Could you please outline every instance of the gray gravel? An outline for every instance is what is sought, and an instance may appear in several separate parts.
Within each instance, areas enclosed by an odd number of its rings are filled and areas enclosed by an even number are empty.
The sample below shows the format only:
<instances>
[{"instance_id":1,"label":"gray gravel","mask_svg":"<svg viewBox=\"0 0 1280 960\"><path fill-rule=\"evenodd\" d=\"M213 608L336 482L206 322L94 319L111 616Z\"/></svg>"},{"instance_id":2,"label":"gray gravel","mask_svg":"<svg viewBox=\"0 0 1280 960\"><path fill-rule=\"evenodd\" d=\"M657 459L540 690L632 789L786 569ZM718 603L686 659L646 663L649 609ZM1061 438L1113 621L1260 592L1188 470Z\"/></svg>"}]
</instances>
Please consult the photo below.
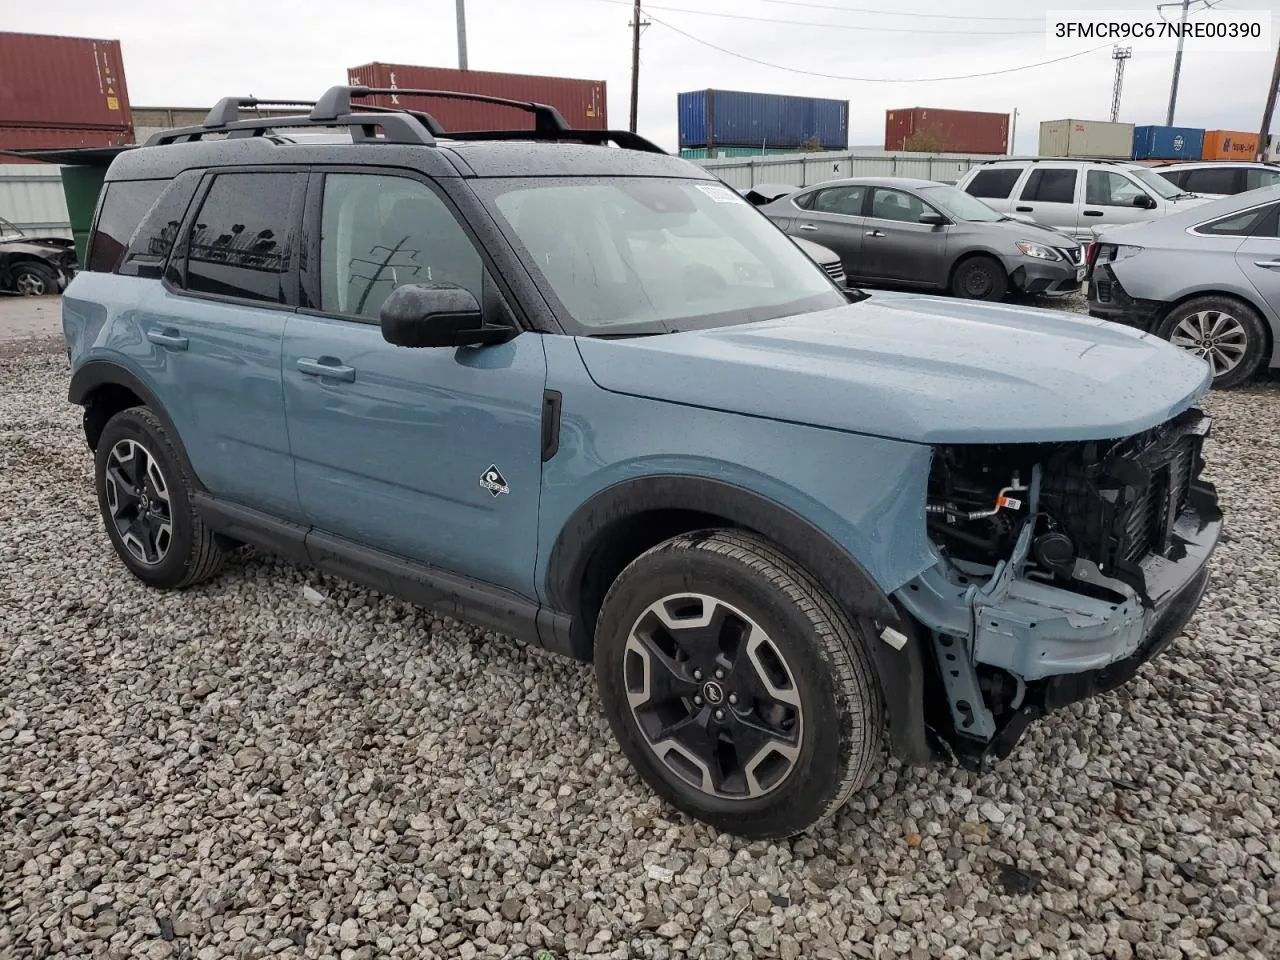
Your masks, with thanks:
<instances>
[{"instance_id":1,"label":"gray gravel","mask_svg":"<svg viewBox=\"0 0 1280 960\"><path fill-rule=\"evenodd\" d=\"M875 784L818 832L786 843L745 843L673 816L640 783L611 742L587 668L266 557L243 554L215 582L180 595L149 591L117 563L100 528L76 412L65 403L65 358L32 347L0 361L0 821L0 956L215 957L681 957L1142 958L1280 956L1280 563L1280 391L1275 384L1212 398L1219 425L1209 454L1231 521L1204 607L1171 652L1125 689L1040 723L1012 758L981 776L944 766L911 770L890 764Z\"/></svg>"}]
</instances>

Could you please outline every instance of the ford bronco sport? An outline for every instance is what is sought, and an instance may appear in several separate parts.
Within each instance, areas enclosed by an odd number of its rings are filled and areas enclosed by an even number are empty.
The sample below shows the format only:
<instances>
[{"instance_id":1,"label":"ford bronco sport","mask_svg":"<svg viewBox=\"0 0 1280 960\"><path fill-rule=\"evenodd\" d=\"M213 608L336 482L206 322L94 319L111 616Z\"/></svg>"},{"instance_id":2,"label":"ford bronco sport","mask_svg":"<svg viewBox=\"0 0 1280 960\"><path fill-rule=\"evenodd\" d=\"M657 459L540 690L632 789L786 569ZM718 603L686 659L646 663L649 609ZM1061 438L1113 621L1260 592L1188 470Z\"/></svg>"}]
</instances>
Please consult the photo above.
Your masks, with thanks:
<instances>
[{"instance_id":1,"label":"ford bronco sport","mask_svg":"<svg viewBox=\"0 0 1280 960\"><path fill-rule=\"evenodd\" d=\"M148 585L183 589L212 577L226 552L245 542L596 665L602 706L623 749L643 778L676 807L746 837L790 835L831 814L870 777L884 743L906 762L1007 755L1030 722L1055 708L1122 683L1173 640L1200 601L1221 522L1214 488L1200 478L1208 421L1193 406L1209 387L1206 364L1165 343L1109 323L1002 306L843 290L749 203L707 173L630 133L571 130L551 107L508 102L534 116L531 131L446 134L427 112L362 109L369 87L337 87L298 117L239 120L236 99L218 104L203 126L164 132L113 160L99 205L87 266L63 298L73 403L82 405L104 527L124 566Z\"/></svg>"}]
</instances>

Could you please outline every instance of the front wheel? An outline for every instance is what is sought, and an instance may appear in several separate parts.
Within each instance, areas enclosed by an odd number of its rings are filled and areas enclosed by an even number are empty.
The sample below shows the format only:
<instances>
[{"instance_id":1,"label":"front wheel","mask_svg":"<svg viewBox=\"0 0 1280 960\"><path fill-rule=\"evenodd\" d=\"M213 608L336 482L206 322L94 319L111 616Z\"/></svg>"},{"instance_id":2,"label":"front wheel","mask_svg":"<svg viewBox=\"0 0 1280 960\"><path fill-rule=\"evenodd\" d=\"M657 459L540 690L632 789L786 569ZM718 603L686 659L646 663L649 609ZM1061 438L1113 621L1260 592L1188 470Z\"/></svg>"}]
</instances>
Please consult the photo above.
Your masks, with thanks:
<instances>
[{"instance_id":1,"label":"front wheel","mask_svg":"<svg viewBox=\"0 0 1280 960\"><path fill-rule=\"evenodd\" d=\"M751 838L782 837L797 833L831 816L867 780L880 753L884 711L871 664L866 626L847 618L816 580L766 542L752 535L730 531L705 531L673 538L638 557L619 576L606 596L597 624L595 664L603 705L622 749L644 779L675 807L728 832Z\"/></svg>"},{"instance_id":2,"label":"front wheel","mask_svg":"<svg viewBox=\"0 0 1280 960\"><path fill-rule=\"evenodd\" d=\"M1214 388L1228 388L1240 385L1252 378L1264 359L1266 338L1262 320L1252 308L1241 302L1228 297L1208 296L1194 299L1174 309L1157 328L1157 335L1176 346L1205 360L1210 365Z\"/></svg>"},{"instance_id":3,"label":"front wheel","mask_svg":"<svg viewBox=\"0 0 1280 960\"><path fill-rule=\"evenodd\" d=\"M964 261L957 266L952 277L951 290L954 296L969 299L996 301L1003 299L1008 291L1008 276L1003 266L995 259L985 256L974 256Z\"/></svg>"}]
</instances>

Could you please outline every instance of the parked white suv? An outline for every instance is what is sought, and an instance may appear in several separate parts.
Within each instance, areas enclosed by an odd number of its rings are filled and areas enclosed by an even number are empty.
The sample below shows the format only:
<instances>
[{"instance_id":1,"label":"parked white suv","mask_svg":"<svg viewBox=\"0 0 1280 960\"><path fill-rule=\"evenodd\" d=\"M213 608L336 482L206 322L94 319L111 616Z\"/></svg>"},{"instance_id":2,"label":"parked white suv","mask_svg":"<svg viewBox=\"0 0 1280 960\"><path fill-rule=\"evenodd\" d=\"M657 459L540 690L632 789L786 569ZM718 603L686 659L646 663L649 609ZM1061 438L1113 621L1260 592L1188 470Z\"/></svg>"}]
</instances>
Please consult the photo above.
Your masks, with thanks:
<instances>
[{"instance_id":1,"label":"parked white suv","mask_svg":"<svg viewBox=\"0 0 1280 960\"><path fill-rule=\"evenodd\" d=\"M1280 184L1280 165L1239 161L1204 161L1198 162L1163 164L1152 166L1152 170L1181 190L1191 192L1209 199L1216 199L1270 186Z\"/></svg>"},{"instance_id":2,"label":"parked white suv","mask_svg":"<svg viewBox=\"0 0 1280 960\"><path fill-rule=\"evenodd\" d=\"M988 161L969 170L956 185L1005 215L1027 218L1085 241L1092 239L1093 228L1157 219L1206 200L1183 190L1140 164L1115 160L1054 158L1010 158Z\"/></svg>"}]
</instances>

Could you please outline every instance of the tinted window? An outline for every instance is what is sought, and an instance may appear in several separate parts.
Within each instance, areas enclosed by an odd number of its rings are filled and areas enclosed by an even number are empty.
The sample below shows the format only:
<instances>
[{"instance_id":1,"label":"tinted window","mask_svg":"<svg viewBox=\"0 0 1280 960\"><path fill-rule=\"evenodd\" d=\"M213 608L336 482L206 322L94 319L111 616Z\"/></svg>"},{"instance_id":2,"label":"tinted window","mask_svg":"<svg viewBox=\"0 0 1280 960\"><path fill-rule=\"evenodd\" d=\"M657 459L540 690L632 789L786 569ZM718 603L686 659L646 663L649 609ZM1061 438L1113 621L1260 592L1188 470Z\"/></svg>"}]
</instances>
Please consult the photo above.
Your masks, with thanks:
<instances>
[{"instance_id":1,"label":"tinted window","mask_svg":"<svg viewBox=\"0 0 1280 960\"><path fill-rule=\"evenodd\" d=\"M1181 170L1158 170L1156 174L1178 187L1185 189L1185 183L1189 171Z\"/></svg>"},{"instance_id":2,"label":"tinted window","mask_svg":"<svg viewBox=\"0 0 1280 960\"><path fill-rule=\"evenodd\" d=\"M169 180L110 181L105 186L96 228L87 256L86 270L98 272L113 272L120 262L130 238Z\"/></svg>"},{"instance_id":3,"label":"tinted window","mask_svg":"<svg viewBox=\"0 0 1280 960\"><path fill-rule=\"evenodd\" d=\"M1280 182L1280 171L1269 168L1252 168L1245 171L1245 190L1251 190L1275 185Z\"/></svg>"},{"instance_id":4,"label":"tinted window","mask_svg":"<svg viewBox=\"0 0 1280 960\"><path fill-rule=\"evenodd\" d=\"M1237 170L1230 168L1208 168L1189 171L1185 184L1185 189L1194 193L1202 193L1232 195L1238 192L1236 185Z\"/></svg>"},{"instance_id":5,"label":"tinted window","mask_svg":"<svg viewBox=\"0 0 1280 960\"><path fill-rule=\"evenodd\" d=\"M189 238L186 288L192 291L276 303L285 302L284 280L288 272L292 241L291 196L296 177L293 173L220 174L214 181L195 219Z\"/></svg>"},{"instance_id":6,"label":"tinted window","mask_svg":"<svg viewBox=\"0 0 1280 960\"><path fill-rule=\"evenodd\" d=\"M197 171L188 171L176 177L163 192L134 234L119 270L122 275L136 276L147 267L162 268L174 245L187 209L199 183L201 174Z\"/></svg>"},{"instance_id":7,"label":"tinted window","mask_svg":"<svg viewBox=\"0 0 1280 960\"><path fill-rule=\"evenodd\" d=\"M1025 167L985 170L979 172L966 187L964 191L975 197L986 198L1007 199L1021 176Z\"/></svg>"},{"instance_id":8,"label":"tinted window","mask_svg":"<svg viewBox=\"0 0 1280 960\"><path fill-rule=\"evenodd\" d=\"M1020 198L1025 201L1033 201L1059 203L1073 203L1077 174L1073 169L1050 169L1034 169Z\"/></svg>"},{"instance_id":9,"label":"tinted window","mask_svg":"<svg viewBox=\"0 0 1280 960\"><path fill-rule=\"evenodd\" d=\"M1086 203L1089 205L1133 207L1135 198L1148 195L1143 189L1127 177L1118 173L1102 170L1091 170L1087 172L1086 185Z\"/></svg>"},{"instance_id":10,"label":"tinted window","mask_svg":"<svg viewBox=\"0 0 1280 960\"><path fill-rule=\"evenodd\" d=\"M1234 236L1267 235L1268 231L1262 228L1269 226L1269 221L1274 221L1277 208L1275 205L1236 213L1196 228L1199 233L1216 236Z\"/></svg>"},{"instance_id":11,"label":"tinted window","mask_svg":"<svg viewBox=\"0 0 1280 960\"><path fill-rule=\"evenodd\" d=\"M918 222L920 215L933 210L917 197L902 191L885 188L876 188L873 193L870 217L905 222Z\"/></svg>"},{"instance_id":12,"label":"tinted window","mask_svg":"<svg viewBox=\"0 0 1280 960\"><path fill-rule=\"evenodd\" d=\"M321 308L330 312L376 318L384 300L392 290L401 284L443 282L462 286L482 300L484 267L477 251L444 202L421 182L401 177L352 174L330 174L325 181L321 252Z\"/></svg>"},{"instance_id":13,"label":"tinted window","mask_svg":"<svg viewBox=\"0 0 1280 960\"><path fill-rule=\"evenodd\" d=\"M862 215L863 198L866 190L863 186L847 186L826 189L818 192L810 209L821 212L854 216Z\"/></svg>"}]
</instances>

